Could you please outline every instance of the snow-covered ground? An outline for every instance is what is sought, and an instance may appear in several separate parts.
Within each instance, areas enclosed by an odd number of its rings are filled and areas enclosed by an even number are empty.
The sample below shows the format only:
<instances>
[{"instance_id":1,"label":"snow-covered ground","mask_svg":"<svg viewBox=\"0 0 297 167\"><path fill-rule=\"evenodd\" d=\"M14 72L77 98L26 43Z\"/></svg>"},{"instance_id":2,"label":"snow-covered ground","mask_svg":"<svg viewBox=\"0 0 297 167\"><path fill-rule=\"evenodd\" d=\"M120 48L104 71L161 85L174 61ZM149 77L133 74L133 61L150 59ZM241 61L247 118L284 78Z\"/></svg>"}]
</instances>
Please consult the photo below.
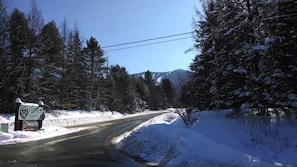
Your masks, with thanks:
<instances>
[{"instance_id":1,"label":"snow-covered ground","mask_svg":"<svg viewBox=\"0 0 297 167\"><path fill-rule=\"evenodd\" d=\"M195 124L187 128L177 114L169 110L168 112L141 124L131 131L121 135L113 139L113 143L135 157L145 160L154 165L165 166L184 166L188 167L207 166L260 166L264 166L288 167L297 166L297 118L287 118L284 122L281 117L276 116L265 119L259 118L257 119L246 116L242 113L239 118L233 119L224 117L231 111L226 110L218 112L210 111L206 111L202 112L199 121ZM9 144L37 140L54 136L61 135L81 130L80 128L66 128L64 126L88 123L139 115L125 115L115 112L100 112L70 111L54 111L46 114L46 118L43 123L43 128L37 132L19 131L13 131L14 125L14 115L0 114L0 123L9 123L9 133L0 132L0 144ZM152 112L144 112L143 115Z\"/></svg>"},{"instance_id":2,"label":"snow-covered ground","mask_svg":"<svg viewBox=\"0 0 297 167\"><path fill-rule=\"evenodd\" d=\"M25 131L14 131L14 122L15 118L14 114L0 114L0 124L8 124L8 133L0 132L0 145L6 144L10 144L24 142L36 140L62 135L69 133L75 132L81 130L81 128L64 128L70 125L75 125L89 123L109 120L138 115L141 114L147 114L153 112L147 111L142 113L130 115L124 115L117 112L104 112L94 111L90 112L82 111L70 111L56 110L58 111L53 111L45 113L45 118L43 122L43 128L35 132Z\"/></svg>"},{"instance_id":3,"label":"snow-covered ground","mask_svg":"<svg viewBox=\"0 0 297 167\"><path fill-rule=\"evenodd\" d=\"M142 159L159 166L173 166L186 167L209 166L238 166L269 167L274 166L278 167L285 166L297 166L297 122L296 118L288 118L283 122L280 117L274 116L269 119L257 118L253 118L246 116L242 113L239 118L233 119L224 117L231 111L224 110L219 112L209 111L202 112L198 123L188 128L185 125L176 113L167 113L150 120L140 125L133 130L113 139L113 143L117 145L133 156Z\"/></svg>"}]
</instances>

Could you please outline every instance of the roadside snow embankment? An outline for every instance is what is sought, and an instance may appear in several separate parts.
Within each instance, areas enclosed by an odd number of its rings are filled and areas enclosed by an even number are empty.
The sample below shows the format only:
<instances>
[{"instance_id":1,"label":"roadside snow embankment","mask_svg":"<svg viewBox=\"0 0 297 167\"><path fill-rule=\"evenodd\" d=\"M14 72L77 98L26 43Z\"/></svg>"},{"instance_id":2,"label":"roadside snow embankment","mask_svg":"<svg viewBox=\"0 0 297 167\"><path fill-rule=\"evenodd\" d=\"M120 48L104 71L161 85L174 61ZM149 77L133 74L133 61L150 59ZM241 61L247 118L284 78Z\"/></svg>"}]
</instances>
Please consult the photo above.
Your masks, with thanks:
<instances>
[{"instance_id":1,"label":"roadside snow embankment","mask_svg":"<svg viewBox=\"0 0 297 167\"><path fill-rule=\"evenodd\" d=\"M297 120L292 120L280 121L272 123L270 121L266 122L262 119L252 119L243 115L236 119L224 118L229 111L226 110L218 112L208 111L202 113L199 122L191 127L187 128L177 114L173 113L167 113L157 117L140 125L133 130L113 139L113 143L124 150L132 156L142 159L150 163L156 164L160 166L185 166L189 167L206 166L262 166L297 166L297 128L296 130Z\"/></svg>"},{"instance_id":2,"label":"roadside snow embankment","mask_svg":"<svg viewBox=\"0 0 297 167\"><path fill-rule=\"evenodd\" d=\"M81 130L81 128L64 128L63 126L89 123L113 119L123 117L124 115L117 112L104 112L94 111L90 112L82 111L67 111L59 110L45 113L45 118L43 122L43 128L35 132L25 131L14 131L14 122L15 118L14 114L0 114L0 124L8 124L8 133L0 132L0 145L6 144L10 144L24 142L36 140L62 135L74 132Z\"/></svg>"}]
</instances>

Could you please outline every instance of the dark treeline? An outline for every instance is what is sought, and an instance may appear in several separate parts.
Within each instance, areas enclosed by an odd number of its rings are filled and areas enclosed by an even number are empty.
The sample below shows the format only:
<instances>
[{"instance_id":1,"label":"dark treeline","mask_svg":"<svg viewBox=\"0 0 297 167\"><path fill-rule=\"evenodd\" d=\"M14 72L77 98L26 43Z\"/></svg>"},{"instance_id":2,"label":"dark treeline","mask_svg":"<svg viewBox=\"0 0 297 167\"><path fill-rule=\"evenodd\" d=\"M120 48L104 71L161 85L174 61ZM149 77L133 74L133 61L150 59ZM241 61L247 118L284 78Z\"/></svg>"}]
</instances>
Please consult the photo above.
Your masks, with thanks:
<instances>
[{"instance_id":1,"label":"dark treeline","mask_svg":"<svg viewBox=\"0 0 297 167\"><path fill-rule=\"evenodd\" d=\"M38 9L35 0L32 0L31 6L31 10L27 15L17 9L8 14L5 5L0 1L0 63L1 67L0 72L0 112L13 112L15 98L19 97L25 101L32 102L43 100L49 109L72 109L95 110L113 110L121 112L137 112L146 109L160 109L173 106L177 104L175 91L170 81L165 79L159 86L155 84L149 71L146 72L145 78L134 78L129 75L124 67L118 65L107 67L107 60L104 53L97 39L91 37L84 43L76 26L70 31L65 20L59 28L54 21L45 24L41 13Z\"/></svg>"},{"instance_id":2,"label":"dark treeline","mask_svg":"<svg viewBox=\"0 0 297 167\"><path fill-rule=\"evenodd\" d=\"M191 81L183 87L187 96L188 105L196 106L200 109L218 109L231 108L238 112L241 107L255 108L266 113L267 108L297 108L297 40L296 36L297 32L297 0L272 0L268 1L258 0L208 0L204 2L204 14L197 12L200 19L194 23L196 38L196 42L195 46L200 52L195 58L191 66Z\"/></svg>"}]
</instances>

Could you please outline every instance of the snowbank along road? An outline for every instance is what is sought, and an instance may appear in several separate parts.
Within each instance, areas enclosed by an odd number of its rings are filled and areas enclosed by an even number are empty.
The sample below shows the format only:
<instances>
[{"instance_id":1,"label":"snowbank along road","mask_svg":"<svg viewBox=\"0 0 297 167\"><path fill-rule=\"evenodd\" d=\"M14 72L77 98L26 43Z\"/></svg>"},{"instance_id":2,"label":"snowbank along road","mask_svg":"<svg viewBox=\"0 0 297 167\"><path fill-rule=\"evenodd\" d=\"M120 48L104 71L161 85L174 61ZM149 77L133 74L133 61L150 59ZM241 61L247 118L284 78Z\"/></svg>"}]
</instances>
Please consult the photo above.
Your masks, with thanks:
<instances>
[{"instance_id":1,"label":"snowbank along road","mask_svg":"<svg viewBox=\"0 0 297 167\"><path fill-rule=\"evenodd\" d=\"M112 138L132 129L141 123L162 113L163 112L146 115L142 115L135 117L126 118L98 123L80 125L86 129L81 131L65 135L52 138L24 143L5 145L0 146L0 166L3 167L7 166L20 167L31 167L36 166L40 167L55 166L71 167L78 166L104 166L108 167L115 166L125 166L129 167L138 166L145 166L145 165L132 159L128 155L114 147L111 143Z\"/></svg>"}]
</instances>

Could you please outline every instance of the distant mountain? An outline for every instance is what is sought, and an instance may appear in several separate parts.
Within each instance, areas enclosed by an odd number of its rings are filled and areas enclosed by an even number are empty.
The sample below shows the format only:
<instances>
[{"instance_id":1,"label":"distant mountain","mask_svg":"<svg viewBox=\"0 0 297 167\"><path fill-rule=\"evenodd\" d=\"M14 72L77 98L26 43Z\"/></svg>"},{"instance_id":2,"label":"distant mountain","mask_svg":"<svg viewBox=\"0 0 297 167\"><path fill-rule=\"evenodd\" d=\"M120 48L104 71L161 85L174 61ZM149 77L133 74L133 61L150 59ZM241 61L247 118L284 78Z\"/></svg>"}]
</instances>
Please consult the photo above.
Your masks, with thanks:
<instances>
[{"instance_id":1,"label":"distant mountain","mask_svg":"<svg viewBox=\"0 0 297 167\"><path fill-rule=\"evenodd\" d=\"M169 79L172 83L175 88L179 91L181 87L187 80L188 79L189 71L184 70L180 69L177 69L177 70L166 72L152 72L150 71L152 75L153 80L157 83L155 84L160 84L163 79ZM144 78L146 72L142 72L142 73L133 74L131 75L137 78L142 77Z\"/></svg>"}]
</instances>

